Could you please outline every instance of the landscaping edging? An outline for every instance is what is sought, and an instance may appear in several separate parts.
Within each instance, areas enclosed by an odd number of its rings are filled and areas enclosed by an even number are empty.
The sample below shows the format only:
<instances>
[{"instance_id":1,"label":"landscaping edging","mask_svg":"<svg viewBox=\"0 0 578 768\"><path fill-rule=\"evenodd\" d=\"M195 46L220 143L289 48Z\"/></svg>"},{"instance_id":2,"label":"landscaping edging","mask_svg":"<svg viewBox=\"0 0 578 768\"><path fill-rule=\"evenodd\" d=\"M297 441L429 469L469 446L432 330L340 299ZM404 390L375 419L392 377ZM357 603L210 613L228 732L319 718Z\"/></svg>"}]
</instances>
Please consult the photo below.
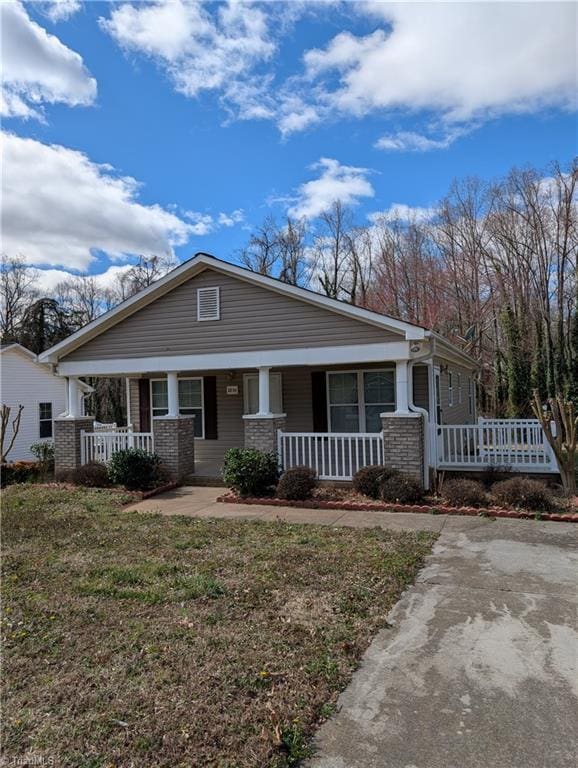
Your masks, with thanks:
<instances>
[{"instance_id":1,"label":"landscaping edging","mask_svg":"<svg viewBox=\"0 0 578 768\"><path fill-rule=\"evenodd\" d=\"M385 504L309 500L305 501L294 501L268 497L240 497L229 493L217 497L216 502L252 505L266 505L276 507L289 507L311 509L324 509L350 511L377 511L438 514L528 519L533 519L537 518L537 513L526 510L516 510L493 507L486 508L464 507L451 507L443 504L425 505ZM538 519L552 521L578 523L578 513L565 514L555 513L538 513Z\"/></svg>"},{"instance_id":2,"label":"landscaping edging","mask_svg":"<svg viewBox=\"0 0 578 768\"><path fill-rule=\"evenodd\" d=\"M147 499L176 488L181 484L177 482L172 482L161 486L156 487L152 489L145 491L133 491L140 500L145 500Z\"/></svg>"}]
</instances>

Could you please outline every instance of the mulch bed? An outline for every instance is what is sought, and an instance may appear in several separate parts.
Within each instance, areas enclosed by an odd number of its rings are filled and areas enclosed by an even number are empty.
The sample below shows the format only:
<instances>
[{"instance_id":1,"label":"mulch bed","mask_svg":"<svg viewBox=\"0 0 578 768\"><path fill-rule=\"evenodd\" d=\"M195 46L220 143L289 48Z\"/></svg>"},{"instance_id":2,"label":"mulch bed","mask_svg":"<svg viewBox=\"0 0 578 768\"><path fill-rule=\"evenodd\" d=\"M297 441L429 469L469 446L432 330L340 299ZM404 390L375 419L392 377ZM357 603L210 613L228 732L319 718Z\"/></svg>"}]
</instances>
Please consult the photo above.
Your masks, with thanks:
<instances>
[{"instance_id":1,"label":"mulch bed","mask_svg":"<svg viewBox=\"0 0 578 768\"><path fill-rule=\"evenodd\" d=\"M501 508L497 507L478 508L474 507L453 507L440 502L418 505L378 503L380 502L337 501L312 499L305 501L294 501L270 497L240 497L231 493L221 495L217 498L217 502L253 505L266 505L270 506L351 511L377 511L477 516L528 519L534 519L538 515L541 520L578 523L578 513L537 513L533 511Z\"/></svg>"}]
</instances>

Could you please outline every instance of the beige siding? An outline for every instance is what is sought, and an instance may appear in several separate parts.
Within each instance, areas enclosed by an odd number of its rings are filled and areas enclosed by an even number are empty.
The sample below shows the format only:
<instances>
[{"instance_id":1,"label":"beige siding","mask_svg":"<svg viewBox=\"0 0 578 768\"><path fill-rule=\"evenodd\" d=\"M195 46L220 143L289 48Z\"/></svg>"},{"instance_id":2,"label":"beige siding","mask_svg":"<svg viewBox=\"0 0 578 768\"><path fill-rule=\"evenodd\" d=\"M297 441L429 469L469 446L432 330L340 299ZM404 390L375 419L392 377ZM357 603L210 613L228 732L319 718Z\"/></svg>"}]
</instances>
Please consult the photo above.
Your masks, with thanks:
<instances>
[{"instance_id":1,"label":"beige siding","mask_svg":"<svg viewBox=\"0 0 578 768\"><path fill-rule=\"evenodd\" d=\"M415 405L429 411L429 398L428 375L428 367L422 364L416 364L413 368L413 401Z\"/></svg>"},{"instance_id":2,"label":"beige siding","mask_svg":"<svg viewBox=\"0 0 578 768\"><path fill-rule=\"evenodd\" d=\"M136 379L129 379L129 386L130 410L128 421L132 426L135 432L141 431L139 404L139 381Z\"/></svg>"},{"instance_id":3,"label":"beige siding","mask_svg":"<svg viewBox=\"0 0 578 768\"><path fill-rule=\"evenodd\" d=\"M472 424L476 421L474 404L474 413L470 413L468 398L468 378L474 378L475 371L441 358L435 358L435 364L446 367L440 374L440 386L443 423L448 424ZM449 404L449 372L453 373L453 405ZM460 401L458 381L458 374L461 374L462 396Z\"/></svg>"},{"instance_id":4,"label":"beige siding","mask_svg":"<svg viewBox=\"0 0 578 768\"><path fill-rule=\"evenodd\" d=\"M402 336L272 291L212 270L207 269L72 352L62 360L71 361L132 358L189 354L198 354L359 344L400 340ZM220 286L220 321L197 322L197 287Z\"/></svg>"}]
</instances>

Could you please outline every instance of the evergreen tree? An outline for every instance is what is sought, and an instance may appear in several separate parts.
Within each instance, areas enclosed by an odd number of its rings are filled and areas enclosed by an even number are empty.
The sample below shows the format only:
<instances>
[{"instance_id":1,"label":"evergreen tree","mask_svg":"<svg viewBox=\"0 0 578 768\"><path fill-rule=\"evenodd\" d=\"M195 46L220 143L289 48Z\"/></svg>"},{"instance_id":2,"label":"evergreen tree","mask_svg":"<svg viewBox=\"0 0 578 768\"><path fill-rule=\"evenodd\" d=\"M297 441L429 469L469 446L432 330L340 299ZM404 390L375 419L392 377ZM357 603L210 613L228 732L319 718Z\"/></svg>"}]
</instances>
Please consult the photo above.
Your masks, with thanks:
<instances>
[{"instance_id":1,"label":"evergreen tree","mask_svg":"<svg viewBox=\"0 0 578 768\"><path fill-rule=\"evenodd\" d=\"M515 418L527 415L530 405L531 387L529 362L522 347L520 328L512 307L507 305L502 314L502 322L506 343L506 371L508 390L507 412L509 417Z\"/></svg>"},{"instance_id":2,"label":"evergreen tree","mask_svg":"<svg viewBox=\"0 0 578 768\"><path fill-rule=\"evenodd\" d=\"M531 387L532 391L537 389L542 399L547 399L548 395L547 376L547 364L544 346L544 337L543 326L541 322L537 320L536 324L535 345L531 370Z\"/></svg>"}]
</instances>

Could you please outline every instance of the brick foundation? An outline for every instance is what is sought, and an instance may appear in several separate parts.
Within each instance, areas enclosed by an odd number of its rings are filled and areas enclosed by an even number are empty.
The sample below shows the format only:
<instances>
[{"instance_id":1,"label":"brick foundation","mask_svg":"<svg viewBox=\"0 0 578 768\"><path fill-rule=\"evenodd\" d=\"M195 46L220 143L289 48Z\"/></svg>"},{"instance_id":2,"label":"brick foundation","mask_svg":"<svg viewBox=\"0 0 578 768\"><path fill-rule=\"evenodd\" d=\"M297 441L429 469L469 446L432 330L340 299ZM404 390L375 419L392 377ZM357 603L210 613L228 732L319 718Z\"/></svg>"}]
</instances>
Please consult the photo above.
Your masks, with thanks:
<instances>
[{"instance_id":1,"label":"brick foundation","mask_svg":"<svg viewBox=\"0 0 578 768\"><path fill-rule=\"evenodd\" d=\"M81 463L81 431L93 432L93 417L63 418L54 419L54 443L55 465L55 479L64 481Z\"/></svg>"},{"instance_id":2,"label":"brick foundation","mask_svg":"<svg viewBox=\"0 0 578 768\"><path fill-rule=\"evenodd\" d=\"M155 452L161 459L167 468L173 479L180 480L186 475L194 473L195 465L194 440L194 416L181 416L177 418L165 418L153 419L154 448Z\"/></svg>"},{"instance_id":3,"label":"brick foundation","mask_svg":"<svg viewBox=\"0 0 578 768\"><path fill-rule=\"evenodd\" d=\"M404 472L423 483L424 475L424 436L423 419L420 414L399 415L395 413L384 413L381 417L384 434L384 464Z\"/></svg>"},{"instance_id":4,"label":"brick foundation","mask_svg":"<svg viewBox=\"0 0 578 768\"><path fill-rule=\"evenodd\" d=\"M277 431L285 429L286 419L285 415L278 415L269 417L244 417L244 442L245 448L255 448L261 451L277 453Z\"/></svg>"}]
</instances>

